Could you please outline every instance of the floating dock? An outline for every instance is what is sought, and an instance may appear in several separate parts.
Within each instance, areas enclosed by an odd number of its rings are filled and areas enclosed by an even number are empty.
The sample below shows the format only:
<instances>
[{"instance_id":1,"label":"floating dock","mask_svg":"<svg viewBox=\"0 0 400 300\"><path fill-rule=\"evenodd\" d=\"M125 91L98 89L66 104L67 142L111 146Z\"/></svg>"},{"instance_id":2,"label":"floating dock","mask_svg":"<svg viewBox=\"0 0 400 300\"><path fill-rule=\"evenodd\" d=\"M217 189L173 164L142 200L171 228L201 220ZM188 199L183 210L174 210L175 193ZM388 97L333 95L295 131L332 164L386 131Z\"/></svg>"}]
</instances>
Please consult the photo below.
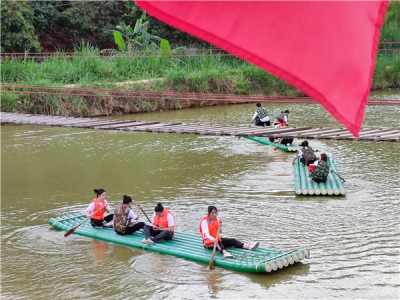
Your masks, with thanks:
<instances>
[{"instance_id":1,"label":"floating dock","mask_svg":"<svg viewBox=\"0 0 400 300\"><path fill-rule=\"evenodd\" d=\"M90 129L113 130L117 130L135 132L151 132L181 134L211 135L218 136L255 137L269 137L278 138L287 137L301 139L320 139L343 140L356 140L375 141L400 142L400 130L395 129L381 128L371 129L365 128L361 129L359 137L355 138L347 129L339 128L334 129L330 128L294 127L289 127L275 128L271 126L228 125L206 124L193 124L176 122L170 123L161 123L153 121L143 121L137 122L133 120L128 121L94 118L80 118L24 114L1 112L0 117L1 124L25 124L69 127Z\"/></svg>"},{"instance_id":2,"label":"floating dock","mask_svg":"<svg viewBox=\"0 0 400 300\"><path fill-rule=\"evenodd\" d=\"M175 256L205 264L209 264L211 259L212 251L204 248L200 234L187 233L176 231L174 239L150 245L143 244L144 234L143 229L131 235L120 235L116 234L113 228L93 228L88 220L73 232L79 235L128 246ZM288 267L304 259L309 257L310 253L307 249L286 250L265 248L259 247L253 251L229 247L228 250L235 257L232 259L228 258L224 258L222 254L217 251L214 258L214 266L216 266L238 271L254 273L267 273ZM50 219L49 224L55 228L62 231L68 231L87 218L83 213L78 213ZM73 238L72 235L68 238Z\"/></svg>"},{"instance_id":3,"label":"floating dock","mask_svg":"<svg viewBox=\"0 0 400 300\"><path fill-rule=\"evenodd\" d=\"M329 174L326 183L317 183L312 180L308 175L308 166L304 166L300 161L300 159L296 159L294 163L294 169L295 189L296 195L345 195L345 191L341 179L337 175L331 172ZM331 169L337 172L334 162L333 156L328 156L328 161Z\"/></svg>"}]
</instances>

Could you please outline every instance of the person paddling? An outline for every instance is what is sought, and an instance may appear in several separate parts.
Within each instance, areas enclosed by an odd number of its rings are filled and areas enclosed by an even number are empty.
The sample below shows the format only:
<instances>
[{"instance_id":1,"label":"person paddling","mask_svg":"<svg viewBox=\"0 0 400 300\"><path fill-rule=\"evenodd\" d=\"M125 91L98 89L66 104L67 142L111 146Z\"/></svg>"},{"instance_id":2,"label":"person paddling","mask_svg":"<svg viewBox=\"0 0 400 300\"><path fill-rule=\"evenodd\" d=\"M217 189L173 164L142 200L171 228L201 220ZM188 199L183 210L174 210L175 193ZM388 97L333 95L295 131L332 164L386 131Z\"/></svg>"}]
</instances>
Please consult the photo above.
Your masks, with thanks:
<instances>
[{"instance_id":1,"label":"person paddling","mask_svg":"<svg viewBox=\"0 0 400 300\"><path fill-rule=\"evenodd\" d=\"M161 203L158 203L154 210L155 211L152 217L152 225L145 225L144 227L145 239L142 240L142 243L146 244L151 245L161 240L170 240L174 237L175 221L174 217L171 212L163 207Z\"/></svg>"},{"instance_id":2,"label":"person paddling","mask_svg":"<svg viewBox=\"0 0 400 300\"><path fill-rule=\"evenodd\" d=\"M145 224L144 222L137 222L138 218L139 219L141 207L138 203L137 208L137 215L132 210L132 197L125 195L123 197L123 202L115 209L114 214L113 222L114 226L114 229L117 234L123 235L132 234L137 231L143 228Z\"/></svg>"},{"instance_id":3,"label":"person paddling","mask_svg":"<svg viewBox=\"0 0 400 300\"><path fill-rule=\"evenodd\" d=\"M216 240L218 228L220 233L222 233L222 221L218 217L218 209L214 206L208 206L208 214L201 220L200 225L200 232L203 239L203 244L205 248L213 250L214 245ZM224 258L233 258L233 255L229 253L226 249L227 247L244 248L242 249L255 250L259 246L259 242L256 242L251 245L245 244L233 238L228 238L218 237L218 241L217 246L218 250L223 254Z\"/></svg>"},{"instance_id":4,"label":"person paddling","mask_svg":"<svg viewBox=\"0 0 400 300\"><path fill-rule=\"evenodd\" d=\"M102 227L112 228L112 225L107 225L107 223L113 220L113 213L105 217L104 216L105 211L110 212L110 208L108 203L106 199L106 191L103 189L93 189L97 196L92 201L84 212L87 217L91 216L91 226L98 228L104 228ZM93 212L98 212L96 213L92 215Z\"/></svg>"}]
</instances>

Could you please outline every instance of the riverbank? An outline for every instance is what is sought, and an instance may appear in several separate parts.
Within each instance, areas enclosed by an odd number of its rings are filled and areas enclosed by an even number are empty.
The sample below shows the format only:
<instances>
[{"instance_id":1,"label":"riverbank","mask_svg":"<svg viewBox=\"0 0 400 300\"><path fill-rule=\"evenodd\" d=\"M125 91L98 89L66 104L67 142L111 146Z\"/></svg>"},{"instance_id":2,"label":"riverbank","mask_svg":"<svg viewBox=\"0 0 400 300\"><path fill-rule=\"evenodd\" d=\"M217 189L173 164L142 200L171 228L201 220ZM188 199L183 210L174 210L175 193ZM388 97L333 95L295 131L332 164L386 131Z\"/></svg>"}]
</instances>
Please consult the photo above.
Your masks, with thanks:
<instances>
[{"instance_id":1,"label":"riverbank","mask_svg":"<svg viewBox=\"0 0 400 300\"><path fill-rule=\"evenodd\" d=\"M234 95L286 96L294 97L306 95L289 84L257 67L235 57L211 49L207 50L188 49L181 52L171 51L168 55L155 51L136 54L134 58L131 53L115 54L111 57L100 55L100 50L83 43L72 55L59 52L45 58L6 59L2 61L1 70L2 82L33 85L122 90L139 90L159 92L204 93ZM150 99L135 99L112 97L97 97L95 92L87 96L57 95L43 93L37 94L10 94L2 93L2 111L11 112L74 116L94 116L179 109L195 106L215 105L216 103L183 101L154 101ZM373 79L372 90L400 89L400 53L394 52L379 52Z\"/></svg>"}]
</instances>

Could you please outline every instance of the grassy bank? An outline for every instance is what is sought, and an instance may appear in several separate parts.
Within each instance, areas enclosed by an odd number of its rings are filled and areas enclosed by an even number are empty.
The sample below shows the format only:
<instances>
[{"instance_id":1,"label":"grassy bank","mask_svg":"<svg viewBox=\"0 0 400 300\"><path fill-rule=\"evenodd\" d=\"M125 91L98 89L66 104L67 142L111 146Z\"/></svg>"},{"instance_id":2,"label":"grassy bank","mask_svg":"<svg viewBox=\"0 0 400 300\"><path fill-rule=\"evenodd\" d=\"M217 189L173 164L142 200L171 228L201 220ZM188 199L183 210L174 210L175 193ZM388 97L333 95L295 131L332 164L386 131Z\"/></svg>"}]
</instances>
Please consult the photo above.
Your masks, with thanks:
<instances>
[{"instance_id":1,"label":"grassy bank","mask_svg":"<svg viewBox=\"0 0 400 300\"><path fill-rule=\"evenodd\" d=\"M83 43L76 51L72 58L20 59L7 59L2 61L1 66L2 83L8 83L31 84L49 86L60 86L73 85L77 87L87 87L107 89L142 89L154 91L167 91L249 95L253 94L265 95L304 96L304 94L287 83L253 65L235 57L218 55L210 50L205 52L185 51L183 57L168 57L160 56L158 52L139 53L142 57L135 58L123 57L118 58L90 57L97 56L99 50ZM19 95L2 93L2 111L13 111L59 115L82 116L104 115L114 112L127 113L165 109L178 109L182 107L181 103L175 102L133 101L108 98L79 97L46 95ZM400 51L392 52L379 52L374 76L372 89L400 88ZM119 82L137 82L119 86ZM60 52L53 56L59 57L66 55ZM210 56L196 56L200 54L206 54Z\"/></svg>"}]
</instances>

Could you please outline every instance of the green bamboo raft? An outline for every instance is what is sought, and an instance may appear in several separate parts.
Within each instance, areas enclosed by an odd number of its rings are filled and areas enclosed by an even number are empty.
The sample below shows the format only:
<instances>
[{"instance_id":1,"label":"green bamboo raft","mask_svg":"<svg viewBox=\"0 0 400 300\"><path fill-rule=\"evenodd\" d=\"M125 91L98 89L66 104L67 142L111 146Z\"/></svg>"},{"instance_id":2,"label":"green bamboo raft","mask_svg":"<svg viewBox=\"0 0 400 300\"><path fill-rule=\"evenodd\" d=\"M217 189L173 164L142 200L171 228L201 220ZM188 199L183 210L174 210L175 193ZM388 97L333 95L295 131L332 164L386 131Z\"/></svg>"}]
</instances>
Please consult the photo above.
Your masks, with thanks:
<instances>
[{"instance_id":1,"label":"green bamboo raft","mask_svg":"<svg viewBox=\"0 0 400 300\"><path fill-rule=\"evenodd\" d=\"M345 195L345 191L341 179L337 175L331 172L329 174L326 183L317 183L312 180L308 175L308 166L304 166L300 161L300 159L296 159L294 163L294 168L295 190L296 194L301 195ZM337 172L334 161L333 156L328 156L328 161L331 169Z\"/></svg>"},{"instance_id":2,"label":"green bamboo raft","mask_svg":"<svg viewBox=\"0 0 400 300\"><path fill-rule=\"evenodd\" d=\"M184 233L176 230L174 240L166 241L152 245L146 245L141 242L144 237L143 229L131 235L120 235L116 234L113 228L95 228L91 226L90 221L86 221L73 232L79 235L124 245L143 249L170 255L206 264L210 262L212 251L204 248L200 234ZM217 251L214 260L214 266L217 266L238 271L254 273L266 273L278 270L289 266L304 259L309 257L310 253L307 249L288 250L270 249L260 247L253 251L235 248L229 248L229 252L235 257L233 259L225 258ZM68 231L87 218L83 213L79 213L50 219L49 224L62 231Z\"/></svg>"},{"instance_id":3,"label":"green bamboo raft","mask_svg":"<svg viewBox=\"0 0 400 300\"><path fill-rule=\"evenodd\" d=\"M276 147L278 143L271 142L268 137L261 136L257 137L245 136L245 138L255 141L262 144L271 146ZM292 144L288 145L279 144L277 149L279 149L283 151L291 152L295 152L300 149L300 145L296 143L293 142Z\"/></svg>"}]
</instances>

